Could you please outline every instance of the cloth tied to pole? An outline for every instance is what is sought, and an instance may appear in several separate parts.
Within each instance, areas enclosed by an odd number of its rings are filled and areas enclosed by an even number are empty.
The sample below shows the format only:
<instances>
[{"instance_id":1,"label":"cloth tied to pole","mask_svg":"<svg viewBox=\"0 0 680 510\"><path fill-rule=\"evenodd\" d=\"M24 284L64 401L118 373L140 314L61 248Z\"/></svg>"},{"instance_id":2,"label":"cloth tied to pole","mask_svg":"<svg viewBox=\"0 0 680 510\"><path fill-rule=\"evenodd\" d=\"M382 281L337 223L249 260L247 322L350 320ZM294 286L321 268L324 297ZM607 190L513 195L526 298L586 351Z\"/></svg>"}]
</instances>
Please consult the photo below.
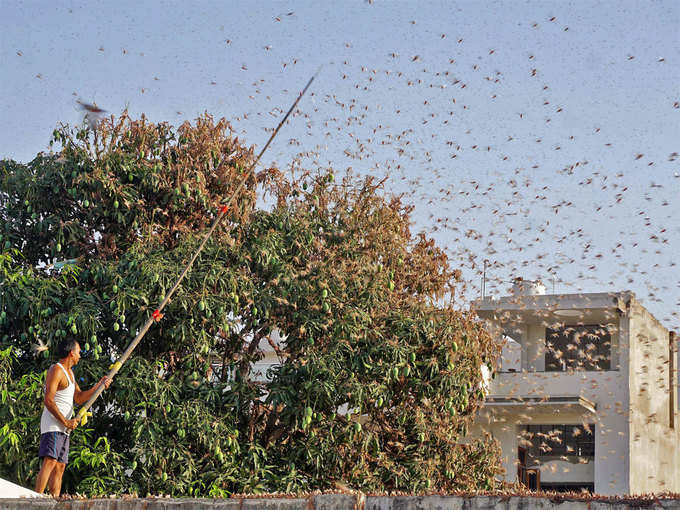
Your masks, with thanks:
<instances>
[{"instance_id":1,"label":"cloth tied to pole","mask_svg":"<svg viewBox=\"0 0 680 510\"><path fill-rule=\"evenodd\" d=\"M82 425L86 425L88 421L88 417L90 417L94 414L92 412L86 411L82 416L80 423Z\"/></svg>"}]
</instances>

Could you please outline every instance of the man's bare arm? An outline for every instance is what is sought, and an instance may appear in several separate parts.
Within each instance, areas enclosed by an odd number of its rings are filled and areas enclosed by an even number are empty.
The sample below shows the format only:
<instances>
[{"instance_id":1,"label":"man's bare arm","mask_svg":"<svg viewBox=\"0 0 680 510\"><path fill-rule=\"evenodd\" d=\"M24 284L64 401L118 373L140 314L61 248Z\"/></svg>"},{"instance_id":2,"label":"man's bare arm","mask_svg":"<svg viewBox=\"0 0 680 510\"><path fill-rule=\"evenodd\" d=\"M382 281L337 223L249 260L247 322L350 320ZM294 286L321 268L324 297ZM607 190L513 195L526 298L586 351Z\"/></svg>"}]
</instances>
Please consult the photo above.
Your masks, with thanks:
<instances>
[{"instance_id":1,"label":"man's bare arm","mask_svg":"<svg viewBox=\"0 0 680 510\"><path fill-rule=\"evenodd\" d=\"M100 385L105 384L107 390L111 382L111 381L108 377L104 376L99 382L87 391L82 391L76 382L74 400L76 404L81 405L88 401L92 395Z\"/></svg>"}]
</instances>

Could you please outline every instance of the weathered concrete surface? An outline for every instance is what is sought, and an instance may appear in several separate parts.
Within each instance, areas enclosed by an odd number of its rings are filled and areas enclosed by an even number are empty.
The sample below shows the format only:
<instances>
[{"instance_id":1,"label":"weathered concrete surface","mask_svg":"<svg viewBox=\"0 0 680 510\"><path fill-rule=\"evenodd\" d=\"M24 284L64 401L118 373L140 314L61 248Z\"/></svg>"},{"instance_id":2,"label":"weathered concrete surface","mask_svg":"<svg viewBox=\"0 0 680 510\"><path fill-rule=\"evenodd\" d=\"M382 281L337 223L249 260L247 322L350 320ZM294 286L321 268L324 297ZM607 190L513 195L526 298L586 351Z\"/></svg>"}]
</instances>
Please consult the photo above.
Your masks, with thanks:
<instances>
[{"instance_id":1,"label":"weathered concrete surface","mask_svg":"<svg viewBox=\"0 0 680 510\"><path fill-rule=\"evenodd\" d=\"M67 500L59 501L51 499L4 499L0 501L0 510L267 510L492 510L608 510L657 509L680 510L680 499L645 500L641 499L621 500L611 502L598 500L583 501L558 498L483 496L469 497L447 496L366 497L362 495L332 494L310 496L306 498L244 498L222 499L165 499L161 498L135 499L111 499Z\"/></svg>"},{"instance_id":2,"label":"weathered concrete surface","mask_svg":"<svg viewBox=\"0 0 680 510\"><path fill-rule=\"evenodd\" d=\"M366 498L366 510L463 510L464 499L459 497L427 496L420 497L414 496L400 496L398 497L370 497Z\"/></svg>"},{"instance_id":3,"label":"weathered concrete surface","mask_svg":"<svg viewBox=\"0 0 680 510\"><path fill-rule=\"evenodd\" d=\"M552 501L546 498L512 497L500 497L480 496L472 498L437 496L428 496L418 497L367 497L366 510L484 510L491 509L514 510L550 510L559 508L561 510L588 510L588 503L580 501Z\"/></svg>"},{"instance_id":4,"label":"weathered concrete surface","mask_svg":"<svg viewBox=\"0 0 680 510\"><path fill-rule=\"evenodd\" d=\"M348 494L325 494L313 496L313 504L314 510L359 510L364 507L364 504L366 499L363 494L354 495Z\"/></svg>"},{"instance_id":5,"label":"weathered concrete surface","mask_svg":"<svg viewBox=\"0 0 680 510\"><path fill-rule=\"evenodd\" d=\"M242 510L312 510L309 500L301 498L282 499L276 498L255 498L251 499L242 499Z\"/></svg>"}]
</instances>

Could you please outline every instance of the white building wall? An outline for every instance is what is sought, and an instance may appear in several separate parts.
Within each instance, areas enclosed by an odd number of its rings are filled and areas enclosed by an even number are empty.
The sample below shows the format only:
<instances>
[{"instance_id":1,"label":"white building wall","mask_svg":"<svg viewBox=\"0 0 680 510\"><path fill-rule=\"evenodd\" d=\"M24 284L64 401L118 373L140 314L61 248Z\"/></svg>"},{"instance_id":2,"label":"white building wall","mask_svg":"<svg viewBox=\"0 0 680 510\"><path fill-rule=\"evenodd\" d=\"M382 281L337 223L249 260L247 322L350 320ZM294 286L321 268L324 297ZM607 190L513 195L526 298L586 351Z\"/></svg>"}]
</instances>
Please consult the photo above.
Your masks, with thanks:
<instances>
[{"instance_id":1,"label":"white building wall","mask_svg":"<svg viewBox=\"0 0 680 510\"><path fill-rule=\"evenodd\" d=\"M537 324L530 324L525 326L526 338L525 344L526 346L526 366L528 371L545 371L545 327Z\"/></svg>"},{"instance_id":2,"label":"white building wall","mask_svg":"<svg viewBox=\"0 0 680 510\"><path fill-rule=\"evenodd\" d=\"M517 481L518 435L518 428L515 422L501 422L487 423L483 424L476 422L472 426L469 432L469 437L472 438L482 437L484 432L490 433L499 443L501 447L501 462L504 469L505 473L499 477L499 480L507 481L511 483Z\"/></svg>"},{"instance_id":3,"label":"white building wall","mask_svg":"<svg viewBox=\"0 0 680 510\"><path fill-rule=\"evenodd\" d=\"M505 343L502 348L500 363L500 371L504 371L506 372L511 371L520 372L522 369L521 358L522 360L522 347L520 343L509 337L504 338Z\"/></svg>"},{"instance_id":4,"label":"white building wall","mask_svg":"<svg viewBox=\"0 0 680 510\"><path fill-rule=\"evenodd\" d=\"M597 422L595 450L596 454L595 471L595 492L602 494L630 494L630 466L629 428L628 355L628 338L629 334L628 319L623 316L619 321L617 335L612 334L612 348L613 354L612 367L619 369L605 372L586 372L586 374L600 374L605 380L590 379L590 387L586 391L597 405Z\"/></svg>"},{"instance_id":5,"label":"white building wall","mask_svg":"<svg viewBox=\"0 0 680 510\"><path fill-rule=\"evenodd\" d=\"M669 396L678 382L669 383L669 346L668 331L648 312L640 305L634 302L631 306L630 328L631 334L630 363L630 413L631 493L638 494L663 491L680 492L680 436L678 432L677 413L677 402L674 407L674 428L670 427L670 415Z\"/></svg>"}]
</instances>

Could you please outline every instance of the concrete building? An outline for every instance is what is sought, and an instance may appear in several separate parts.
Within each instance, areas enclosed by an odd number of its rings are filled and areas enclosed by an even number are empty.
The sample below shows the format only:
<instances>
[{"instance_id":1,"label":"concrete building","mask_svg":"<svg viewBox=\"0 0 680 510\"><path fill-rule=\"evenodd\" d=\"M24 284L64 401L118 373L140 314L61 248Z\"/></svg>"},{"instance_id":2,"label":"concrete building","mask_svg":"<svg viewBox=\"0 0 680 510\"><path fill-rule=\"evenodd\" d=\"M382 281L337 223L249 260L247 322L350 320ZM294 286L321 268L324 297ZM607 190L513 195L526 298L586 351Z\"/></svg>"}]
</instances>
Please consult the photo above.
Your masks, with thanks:
<instances>
[{"instance_id":1,"label":"concrete building","mask_svg":"<svg viewBox=\"0 0 680 510\"><path fill-rule=\"evenodd\" d=\"M677 357L674 334L661 325L630 292L547 295L540 284L517 280L511 296L483 299L474 303L473 308L503 345L499 368L489 386L487 399L471 432L474 436L486 431L500 441L507 482L519 481L531 487L546 490L589 490L601 494L630 494L680 492L680 435L678 430Z\"/></svg>"}]
</instances>

